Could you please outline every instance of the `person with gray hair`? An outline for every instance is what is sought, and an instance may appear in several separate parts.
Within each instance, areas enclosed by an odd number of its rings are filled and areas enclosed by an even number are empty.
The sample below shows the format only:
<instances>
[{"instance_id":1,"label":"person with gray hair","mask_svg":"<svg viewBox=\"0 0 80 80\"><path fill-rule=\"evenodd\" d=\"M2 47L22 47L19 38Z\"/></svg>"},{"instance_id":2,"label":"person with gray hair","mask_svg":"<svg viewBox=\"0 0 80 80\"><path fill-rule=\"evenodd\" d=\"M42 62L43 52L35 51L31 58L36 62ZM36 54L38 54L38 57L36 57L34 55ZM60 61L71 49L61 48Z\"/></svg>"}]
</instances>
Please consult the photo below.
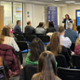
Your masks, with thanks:
<instances>
[{"instance_id":1,"label":"person with gray hair","mask_svg":"<svg viewBox=\"0 0 80 80\"><path fill-rule=\"evenodd\" d=\"M67 28L65 32L65 37L69 37L69 38L74 44L76 41L76 40L79 36L77 32L71 29L74 27L72 27L72 23L69 22L67 25Z\"/></svg>"}]
</instances>

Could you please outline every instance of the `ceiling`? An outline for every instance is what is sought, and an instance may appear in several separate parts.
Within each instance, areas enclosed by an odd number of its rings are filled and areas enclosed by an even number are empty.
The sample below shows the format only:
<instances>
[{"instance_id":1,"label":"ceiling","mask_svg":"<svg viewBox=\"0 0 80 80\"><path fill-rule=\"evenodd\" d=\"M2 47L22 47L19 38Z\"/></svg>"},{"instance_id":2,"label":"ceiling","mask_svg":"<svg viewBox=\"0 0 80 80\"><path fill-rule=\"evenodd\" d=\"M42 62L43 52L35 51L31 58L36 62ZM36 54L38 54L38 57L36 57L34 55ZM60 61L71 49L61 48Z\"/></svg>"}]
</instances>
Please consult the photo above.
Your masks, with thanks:
<instances>
[{"instance_id":1,"label":"ceiling","mask_svg":"<svg viewBox=\"0 0 80 80\"><path fill-rule=\"evenodd\" d=\"M55 4L53 3L58 4L80 4L80 0L0 0L1 1L14 1L27 2L39 2L46 3L50 3ZM67 2L66 3L66 1L67 1Z\"/></svg>"}]
</instances>

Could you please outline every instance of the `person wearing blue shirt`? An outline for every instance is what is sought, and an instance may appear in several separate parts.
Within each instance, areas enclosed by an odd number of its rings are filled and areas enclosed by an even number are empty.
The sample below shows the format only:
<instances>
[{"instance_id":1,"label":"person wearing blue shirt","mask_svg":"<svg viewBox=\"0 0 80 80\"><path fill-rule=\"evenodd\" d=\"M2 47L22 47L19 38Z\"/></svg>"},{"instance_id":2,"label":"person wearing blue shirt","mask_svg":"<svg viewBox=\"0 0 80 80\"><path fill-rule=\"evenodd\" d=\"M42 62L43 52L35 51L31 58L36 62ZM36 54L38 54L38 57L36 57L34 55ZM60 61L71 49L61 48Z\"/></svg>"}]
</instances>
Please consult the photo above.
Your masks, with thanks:
<instances>
[{"instance_id":1,"label":"person wearing blue shirt","mask_svg":"<svg viewBox=\"0 0 80 80\"><path fill-rule=\"evenodd\" d=\"M21 30L20 25L21 27L21 22L22 21L18 20L16 26L14 28L14 33L22 33Z\"/></svg>"},{"instance_id":2,"label":"person wearing blue shirt","mask_svg":"<svg viewBox=\"0 0 80 80\"><path fill-rule=\"evenodd\" d=\"M72 42L75 43L77 38L79 37L78 33L76 31L72 30L72 28L71 23L68 23L67 26L67 28L65 32L65 37L69 37Z\"/></svg>"}]
</instances>

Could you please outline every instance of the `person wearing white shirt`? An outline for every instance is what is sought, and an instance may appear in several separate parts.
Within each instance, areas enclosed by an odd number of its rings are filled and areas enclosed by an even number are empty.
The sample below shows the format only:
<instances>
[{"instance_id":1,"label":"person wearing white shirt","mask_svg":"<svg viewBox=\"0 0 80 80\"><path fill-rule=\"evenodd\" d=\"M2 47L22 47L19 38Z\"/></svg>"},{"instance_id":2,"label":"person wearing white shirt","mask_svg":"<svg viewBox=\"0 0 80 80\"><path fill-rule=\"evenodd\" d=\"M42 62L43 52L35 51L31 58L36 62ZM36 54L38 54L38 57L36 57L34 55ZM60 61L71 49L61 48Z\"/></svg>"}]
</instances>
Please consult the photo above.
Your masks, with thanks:
<instances>
[{"instance_id":1,"label":"person wearing white shirt","mask_svg":"<svg viewBox=\"0 0 80 80\"><path fill-rule=\"evenodd\" d=\"M64 27L60 26L62 27L59 27L58 31L60 32L60 44L66 47L66 48L70 48L71 44L72 44L71 40L67 37L64 37L65 33L65 31Z\"/></svg>"},{"instance_id":2,"label":"person wearing white shirt","mask_svg":"<svg viewBox=\"0 0 80 80\"><path fill-rule=\"evenodd\" d=\"M22 63L23 65L23 60L22 53L21 53L19 48L13 37L10 33L9 26L7 25L3 28L0 38L0 44L6 44L14 48L16 52L17 55L19 55L21 64L21 68L23 68Z\"/></svg>"}]
</instances>

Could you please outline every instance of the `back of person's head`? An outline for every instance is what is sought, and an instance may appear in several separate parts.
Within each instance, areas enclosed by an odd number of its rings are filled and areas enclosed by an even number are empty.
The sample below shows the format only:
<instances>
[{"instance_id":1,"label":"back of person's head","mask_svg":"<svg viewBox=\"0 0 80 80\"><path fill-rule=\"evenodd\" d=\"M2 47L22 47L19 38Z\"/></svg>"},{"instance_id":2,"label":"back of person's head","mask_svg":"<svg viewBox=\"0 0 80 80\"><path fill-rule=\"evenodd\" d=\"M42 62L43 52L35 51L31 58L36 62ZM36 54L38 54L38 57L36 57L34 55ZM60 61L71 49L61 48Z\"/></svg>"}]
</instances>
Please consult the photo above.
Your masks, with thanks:
<instances>
[{"instance_id":1,"label":"back of person's head","mask_svg":"<svg viewBox=\"0 0 80 80\"><path fill-rule=\"evenodd\" d=\"M58 55L58 51L60 54L61 50L60 39L60 33L58 32L54 32L51 37L50 44L51 51L53 52L56 57Z\"/></svg>"},{"instance_id":2,"label":"back of person's head","mask_svg":"<svg viewBox=\"0 0 80 80\"><path fill-rule=\"evenodd\" d=\"M21 21L22 20L17 20L16 24L19 25L19 24Z\"/></svg>"},{"instance_id":3,"label":"back of person's head","mask_svg":"<svg viewBox=\"0 0 80 80\"><path fill-rule=\"evenodd\" d=\"M38 27L43 27L44 29L45 23L44 22L40 22Z\"/></svg>"},{"instance_id":4,"label":"back of person's head","mask_svg":"<svg viewBox=\"0 0 80 80\"><path fill-rule=\"evenodd\" d=\"M38 71L39 73L40 71L40 75L39 80L55 80L55 75L57 74L56 65L56 61L54 56L52 52L48 51L44 51L44 53L43 51L39 57Z\"/></svg>"},{"instance_id":5,"label":"back of person's head","mask_svg":"<svg viewBox=\"0 0 80 80\"><path fill-rule=\"evenodd\" d=\"M44 50L44 46L42 40L38 38L35 38L32 42L31 47L30 45L31 53L31 54L29 58L31 61L37 61L39 57L39 56Z\"/></svg>"},{"instance_id":6,"label":"back of person's head","mask_svg":"<svg viewBox=\"0 0 80 80\"><path fill-rule=\"evenodd\" d=\"M29 21L27 21L27 25L30 25L32 23Z\"/></svg>"},{"instance_id":7,"label":"back of person's head","mask_svg":"<svg viewBox=\"0 0 80 80\"><path fill-rule=\"evenodd\" d=\"M62 26L58 28L58 31L61 35L61 33L65 32L65 28Z\"/></svg>"},{"instance_id":8,"label":"back of person's head","mask_svg":"<svg viewBox=\"0 0 80 80\"><path fill-rule=\"evenodd\" d=\"M48 27L54 27L53 21L51 21L48 23Z\"/></svg>"},{"instance_id":9,"label":"back of person's head","mask_svg":"<svg viewBox=\"0 0 80 80\"><path fill-rule=\"evenodd\" d=\"M80 45L80 38L77 38L75 45L75 46Z\"/></svg>"},{"instance_id":10,"label":"back of person's head","mask_svg":"<svg viewBox=\"0 0 80 80\"><path fill-rule=\"evenodd\" d=\"M72 30L72 23L68 22L70 23L67 23L67 28L71 28Z\"/></svg>"},{"instance_id":11,"label":"back of person's head","mask_svg":"<svg viewBox=\"0 0 80 80\"><path fill-rule=\"evenodd\" d=\"M11 23L10 23L7 25L11 28L13 28L14 25Z\"/></svg>"},{"instance_id":12,"label":"back of person's head","mask_svg":"<svg viewBox=\"0 0 80 80\"><path fill-rule=\"evenodd\" d=\"M1 34L0 39L0 43L1 45L4 40L4 37L7 36L12 37L10 33L10 29L9 31L10 27L8 26L4 26L4 27Z\"/></svg>"}]
</instances>

